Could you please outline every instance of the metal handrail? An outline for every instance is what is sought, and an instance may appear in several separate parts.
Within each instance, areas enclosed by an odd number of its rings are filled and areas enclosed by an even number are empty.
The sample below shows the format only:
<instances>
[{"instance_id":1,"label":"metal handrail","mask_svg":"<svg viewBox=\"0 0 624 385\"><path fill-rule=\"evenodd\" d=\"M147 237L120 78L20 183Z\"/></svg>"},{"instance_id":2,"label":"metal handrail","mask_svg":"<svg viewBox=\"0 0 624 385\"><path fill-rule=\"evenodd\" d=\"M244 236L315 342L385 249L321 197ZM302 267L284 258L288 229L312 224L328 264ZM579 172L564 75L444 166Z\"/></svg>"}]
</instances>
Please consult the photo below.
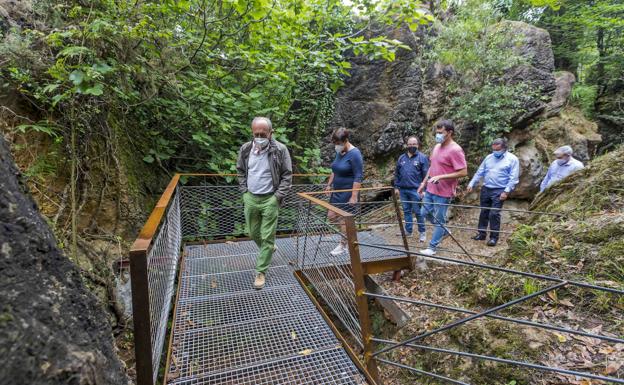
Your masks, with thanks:
<instances>
[{"instance_id":1,"label":"metal handrail","mask_svg":"<svg viewBox=\"0 0 624 385\"><path fill-rule=\"evenodd\" d=\"M155 370L153 360L152 334L150 324L150 316L151 312L150 305L148 271L148 254L154 243L154 238L163 222L168 208L180 184L181 177L236 177L238 174L220 173L176 173L172 177L157 203L150 213L139 234L133 243L129 252L132 295L132 303L135 358L136 365L137 385L153 385ZM325 174L293 174L293 177L329 177Z\"/></svg>"}]
</instances>

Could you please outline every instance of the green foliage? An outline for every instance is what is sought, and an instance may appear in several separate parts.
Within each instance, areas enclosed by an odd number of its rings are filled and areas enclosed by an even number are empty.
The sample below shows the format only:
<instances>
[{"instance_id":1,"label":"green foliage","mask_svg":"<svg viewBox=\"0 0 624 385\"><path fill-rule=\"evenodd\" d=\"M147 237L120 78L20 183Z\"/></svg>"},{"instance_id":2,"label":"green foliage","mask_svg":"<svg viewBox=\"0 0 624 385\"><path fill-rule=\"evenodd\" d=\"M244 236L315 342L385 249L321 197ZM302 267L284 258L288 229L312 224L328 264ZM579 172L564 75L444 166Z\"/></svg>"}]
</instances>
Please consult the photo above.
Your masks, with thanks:
<instances>
[{"instance_id":1,"label":"green foliage","mask_svg":"<svg viewBox=\"0 0 624 385\"><path fill-rule=\"evenodd\" d=\"M624 69L624 3L619 0L561 0L561 7L545 8L538 12L531 12L527 4L527 0L506 0L510 5L504 9L507 17L528 21L548 30L551 36L555 58L555 64L557 68L573 72L576 76L578 92L582 93L580 104L588 116L592 116L594 112L594 105L590 104L592 91L595 97L621 86Z\"/></svg>"},{"instance_id":2,"label":"green foliage","mask_svg":"<svg viewBox=\"0 0 624 385\"><path fill-rule=\"evenodd\" d=\"M383 12L366 2L358 3L364 11L361 22L354 21L352 10L341 1L301 0L227 0L216 2L205 0L150 2L100 0L87 3L42 1L38 4L56 25L44 30L14 30L0 45L0 51L7 59L0 75L57 128L53 131L67 143L71 132L78 133L78 144L107 128L111 119L121 124L140 159L163 168L223 172L234 171L238 147L250 137L250 120L257 115L269 116L273 120L276 138L288 144L301 132L312 132L295 152L301 172L318 167L319 153L310 150L306 144L315 142L331 114L331 95L341 86L350 66L344 55L347 51L375 59L393 60L395 49L408 48L399 42L384 37L364 38L371 18L383 17L397 23L397 12L411 11L404 16L416 24L431 18L416 11L411 3L404 1L404 8ZM296 117L292 116L295 100L306 107ZM42 125L21 128L42 131Z\"/></svg>"},{"instance_id":3,"label":"green foliage","mask_svg":"<svg viewBox=\"0 0 624 385\"><path fill-rule=\"evenodd\" d=\"M527 61L513 50L514 46L521 37L512 37L506 33L504 24L500 24L502 18L495 5L489 2L481 2L471 1L459 8L454 18L439 26L440 30L438 36L434 39L433 46L429 59L453 67L457 74L448 83L447 90L451 108L448 112L455 119L475 125L479 128L480 136L477 140L483 145L488 145L493 138L511 130L511 121L522 113L523 102L534 96L525 84L507 84L501 81L502 75L512 67Z\"/></svg>"},{"instance_id":4,"label":"green foliage","mask_svg":"<svg viewBox=\"0 0 624 385\"><path fill-rule=\"evenodd\" d=\"M570 102L580 108L584 115L590 117L593 115L597 94L597 88L595 85L579 84L575 84L572 90L570 96Z\"/></svg>"}]
</instances>

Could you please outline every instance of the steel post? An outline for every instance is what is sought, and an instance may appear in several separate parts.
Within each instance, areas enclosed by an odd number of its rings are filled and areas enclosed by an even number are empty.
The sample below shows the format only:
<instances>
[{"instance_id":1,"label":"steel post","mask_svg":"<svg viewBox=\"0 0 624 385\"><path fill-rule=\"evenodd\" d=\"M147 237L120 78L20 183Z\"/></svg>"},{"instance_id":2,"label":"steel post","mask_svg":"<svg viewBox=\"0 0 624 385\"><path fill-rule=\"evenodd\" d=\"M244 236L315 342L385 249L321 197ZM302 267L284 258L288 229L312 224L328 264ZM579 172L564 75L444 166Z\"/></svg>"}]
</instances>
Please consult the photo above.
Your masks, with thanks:
<instances>
[{"instance_id":1,"label":"steel post","mask_svg":"<svg viewBox=\"0 0 624 385\"><path fill-rule=\"evenodd\" d=\"M397 196L396 189L392 189L392 195L393 203L398 224L401 233L403 244L405 250L409 250L408 240L406 235L403 221L400 208L399 207L399 199ZM401 275L401 270L396 270L393 275L393 280L396 282L400 281ZM412 257L414 258L410 258L412 267L416 266L416 257Z\"/></svg>"},{"instance_id":2,"label":"steel post","mask_svg":"<svg viewBox=\"0 0 624 385\"><path fill-rule=\"evenodd\" d=\"M149 290L147 260L147 254L146 250L134 250L130 252L130 266L132 297L132 303L136 367L137 385L153 385L154 381L153 376L152 348L151 341L150 316Z\"/></svg>"},{"instance_id":3,"label":"steel post","mask_svg":"<svg viewBox=\"0 0 624 385\"><path fill-rule=\"evenodd\" d=\"M368 299L365 294L366 290L363 269L361 262L357 240L357 231L354 217L350 213L342 218L345 224L349 252L355 292L355 298L357 306L362 338L362 344L364 348L364 363L368 371L378 384L380 378L377 366L373 358L373 354L374 350L372 338L373 338L368 306Z\"/></svg>"}]
</instances>

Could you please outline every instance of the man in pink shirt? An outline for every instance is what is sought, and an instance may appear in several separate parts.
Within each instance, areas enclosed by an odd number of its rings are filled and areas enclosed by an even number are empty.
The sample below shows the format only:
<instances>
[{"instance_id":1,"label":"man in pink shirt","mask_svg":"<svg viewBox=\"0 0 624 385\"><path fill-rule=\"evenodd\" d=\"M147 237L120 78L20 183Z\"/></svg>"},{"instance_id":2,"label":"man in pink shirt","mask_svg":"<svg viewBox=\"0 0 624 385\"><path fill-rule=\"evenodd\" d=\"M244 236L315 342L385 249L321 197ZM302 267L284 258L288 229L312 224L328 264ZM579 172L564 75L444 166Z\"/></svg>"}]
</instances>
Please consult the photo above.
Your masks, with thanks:
<instances>
[{"instance_id":1,"label":"man in pink shirt","mask_svg":"<svg viewBox=\"0 0 624 385\"><path fill-rule=\"evenodd\" d=\"M442 120L436 123L436 144L430 156L430 167L427 175L418 190L419 195L425 190L422 209L423 216L435 226L428 248L419 252L425 255L434 255L439 244L448 231L445 226L446 220L446 215L451 198L455 195L455 191L458 184L458 179L467 175L467 165L463 149L453 139L455 131L453 122L449 120Z\"/></svg>"}]
</instances>

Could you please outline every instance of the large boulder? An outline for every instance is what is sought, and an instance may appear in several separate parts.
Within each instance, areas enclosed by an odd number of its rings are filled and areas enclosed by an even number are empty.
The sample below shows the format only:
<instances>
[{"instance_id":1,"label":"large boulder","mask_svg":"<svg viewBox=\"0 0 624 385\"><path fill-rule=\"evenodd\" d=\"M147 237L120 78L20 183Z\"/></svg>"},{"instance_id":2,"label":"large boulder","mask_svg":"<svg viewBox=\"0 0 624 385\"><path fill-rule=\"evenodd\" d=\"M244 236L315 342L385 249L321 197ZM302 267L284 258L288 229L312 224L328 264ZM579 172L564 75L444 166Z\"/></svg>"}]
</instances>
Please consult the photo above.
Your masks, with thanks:
<instances>
[{"instance_id":1,"label":"large boulder","mask_svg":"<svg viewBox=\"0 0 624 385\"><path fill-rule=\"evenodd\" d=\"M555 77L556 89L551 101L547 105L543 115L545 118L556 116L567 104L573 87L575 83L575 75L566 71L556 73Z\"/></svg>"},{"instance_id":2,"label":"large boulder","mask_svg":"<svg viewBox=\"0 0 624 385\"><path fill-rule=\"evenodd\" d=\"M548 101L555 92L556 87L554 73L554 57L549 33L545 30L523 22L515 21L503 21L494 27L500 32L509 37L508 42L515 53L525 59L526 63L510 68L503 76L501 80L507 84L516 84L523 83L528 85L531 90L536 92L532 95L527 95L522 101L524 112L512 119L512 125L516 128L523 128L546 109Z\"/></svg>"},{"instance_id":3,"label":"large boulder","mask_svg":"<svg viewBox=\"0 0 624 385\"><path fill-rule=\"evenodd\" d=\"M399 49L393 62L356 57L351 59L351 76L346 79L346 85L336 94L335 112L327 130L323 151L325 162L330 162L333 157L333 148L329 139L332 131L338 127L347 127L352 133L351 141L360 148L367 161L373 160L397 153L402 147L404 137L413 134L420 134L425 121L421 111L422 101L422 72L415 61L417 53L421 48L418 37L405 26L397 29L386 31L386 36L399 40L409 46L411 50Z\"/></svg>"},{"instance_id":4,"label":"large boulder","mask_svg":"<svg viewBox=\"0 0 624 385\"><path fill-rule=\"evenodd\" d=\"M78 270L61 252L49 227L39 213L36 205L19 179L19 174L14 164L5 141L0 134L0 283L0 355L2 362L0 369L0 384L124 384L128 382L121 363L116 354L107 313L83 284Z\"/></svg>"}]
</instances>

